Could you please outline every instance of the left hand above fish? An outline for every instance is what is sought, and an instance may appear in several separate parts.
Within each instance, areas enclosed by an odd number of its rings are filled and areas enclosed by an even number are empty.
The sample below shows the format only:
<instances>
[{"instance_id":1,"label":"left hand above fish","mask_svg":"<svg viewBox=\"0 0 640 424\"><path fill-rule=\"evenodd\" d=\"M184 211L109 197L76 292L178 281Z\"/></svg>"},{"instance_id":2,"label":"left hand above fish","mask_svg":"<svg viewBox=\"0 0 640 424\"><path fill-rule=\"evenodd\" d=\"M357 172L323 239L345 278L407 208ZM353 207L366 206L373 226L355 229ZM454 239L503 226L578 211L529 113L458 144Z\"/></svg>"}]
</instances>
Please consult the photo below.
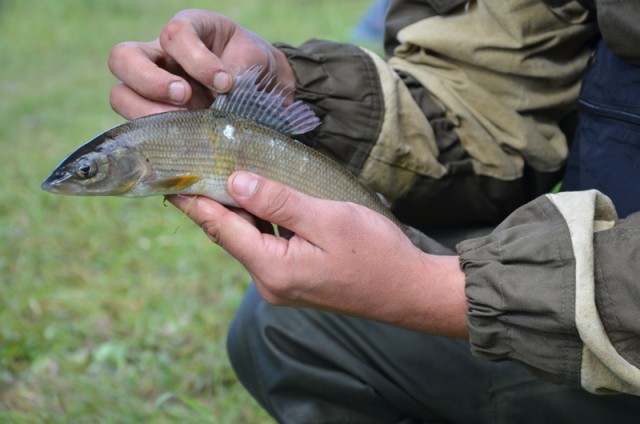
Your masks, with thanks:
<instances>
[{"instance_id":1,"label":"left hand above fish","mask_svg":"<svg viewBox=\"0 0 640 424\"><path fill-rule=\"evenodd\" d=\"M396 225L371 209L351 203L322 200L299 193L286 186L246 172L232 174L228 181L228 191L240 206L253 217L276 224L295 233L290 239L261 232L258 221L205 197L171 196L167 199L187 214L213 241L221 246L246 267L262 297L270 303L283 306L310 307L373 319L428 333L457 337L466 337L466 298L464 292L464 275L460 269L457 256L436 256L423 253L413 245Z\"/></svg>"},{"instance_id":2,"label":"left hand above fish","mask_svg":"<svg viewBox=\"0 0 640 424\"><path fill-rule=\"evenodd\" d=\"M111 91L110 100L113 109L127 119L173 110L206 108L210 106L216 93L227 93L233 86L233 75L242 73L253 66L261 66L265 74L274 75L282 86L295 87L295 76L284 54L265 40L226 17L209 11L201 10L184 10L175 15L164 28L158 38L150 42L128 42L120 43L112 49L109 59L109 66L112 72L120 81ZM293 101L293 92L289 93Z\"/></svg>"}]
</instances>

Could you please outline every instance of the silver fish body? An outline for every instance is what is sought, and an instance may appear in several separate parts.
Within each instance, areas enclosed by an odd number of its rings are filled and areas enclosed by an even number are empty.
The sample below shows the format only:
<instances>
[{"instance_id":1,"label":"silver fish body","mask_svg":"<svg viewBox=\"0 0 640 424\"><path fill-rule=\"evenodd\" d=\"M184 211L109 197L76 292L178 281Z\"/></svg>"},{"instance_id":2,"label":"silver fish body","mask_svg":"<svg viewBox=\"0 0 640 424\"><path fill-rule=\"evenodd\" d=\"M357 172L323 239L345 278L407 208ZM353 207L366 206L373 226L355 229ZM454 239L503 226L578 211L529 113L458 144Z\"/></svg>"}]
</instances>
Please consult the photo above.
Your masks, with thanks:
<instances>
[{"instance_id":1,"label":"silver fish body","mask_svg":"<svg viewBox=\"0 0 640 424\"><path fill-rule=\"evenodd\" d=\"M226 190L226 182L229 175L238 170L249 171L286 184L299 191L319 198L359 203L395 220L390 212L373 192L342 167L324 155L291 138L272 129L244 119L219 113L212 109L166 112L129 121L113 128L95 138L64 160L42 185L43 189L54 193L74 195L116 195L130 197L173 194L201 194L224 204L236 206ZM82 166L103 168L99 179L76 178L82 171Z\"/></svg>"}]
</instances>

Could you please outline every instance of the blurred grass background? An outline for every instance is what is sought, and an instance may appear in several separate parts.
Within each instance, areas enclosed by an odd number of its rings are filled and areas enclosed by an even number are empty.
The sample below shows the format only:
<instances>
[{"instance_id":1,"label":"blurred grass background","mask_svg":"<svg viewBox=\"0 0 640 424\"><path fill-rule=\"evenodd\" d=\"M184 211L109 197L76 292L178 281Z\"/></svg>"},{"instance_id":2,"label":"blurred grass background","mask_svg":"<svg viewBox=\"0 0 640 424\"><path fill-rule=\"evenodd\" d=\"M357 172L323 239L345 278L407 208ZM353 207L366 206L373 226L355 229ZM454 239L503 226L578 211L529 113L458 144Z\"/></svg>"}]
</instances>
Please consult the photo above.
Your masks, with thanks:
<instances>
[{"instance_id":1,"label":"blurred grass background","mask_svg":"<svg viewBox=\"0 0 640 424\"><path fill-rule=\"evenodd\" d=\"M64 156L96 134L122 121L108 105L108 91L115 81L105 65L111 46L123 40L152 40L174 13L183 8L208 8L227 15L271 41L285 41L295 44L313 36L347 41L352 28L369 4L369 0L231 0L172 2L167 0L0 0L0 141L2 162L0 176L0 422L33 423L173 423L265 423L271 420L242 389L229 366L224 345L227 327L249 281L243 269L203 236L199 229L172 207L163 207L162 198L134 199L62 197L40 191L40 182Z\"/></svg>"}]
</instances>

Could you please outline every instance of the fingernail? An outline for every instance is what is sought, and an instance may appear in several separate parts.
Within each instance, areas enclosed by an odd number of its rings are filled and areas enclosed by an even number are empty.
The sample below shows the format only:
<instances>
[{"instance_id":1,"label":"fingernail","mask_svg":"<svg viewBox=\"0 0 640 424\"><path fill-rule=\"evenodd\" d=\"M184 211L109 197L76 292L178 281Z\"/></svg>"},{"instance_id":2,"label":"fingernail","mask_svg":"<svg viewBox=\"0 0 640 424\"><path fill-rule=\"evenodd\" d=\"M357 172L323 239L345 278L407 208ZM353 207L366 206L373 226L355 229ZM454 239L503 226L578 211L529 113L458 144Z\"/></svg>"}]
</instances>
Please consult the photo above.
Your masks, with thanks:
<instances>
[{"instance_id":1,"label":"fingernail","mask_svg":"<svg viewBox=\"0 0 640 424\"><path fill-rule=\"evenodd\" d=\"M186 91L184 84L182 82L174 81L169 86L169 96L170 100L174 102L179 104L183 103L185 99Z\"/></svg>"},{"instance_id":2,"label":"fingernail","mask_svg":"<svg viewBox=\"0 0 640 424\"><path fill-rule=\"evenodd\" d=\"M232 184L232 188L235 194L243 198L249 198L254 195L258 187L259 179L254 174L243 172L237 174L233 177Z\"/></svg>"},{"instance_id":3,"label":"fingernail","mask_svg":"<svg viewBox=\"0 0 640 424\"><path fill-rule=\"evenodd\" d=\"M225 93L231 89L232 79L229 73L223 71L219 71L214 74L212 82L212 85L215 90L220 93Z\"/></svg>"}]
</instances>

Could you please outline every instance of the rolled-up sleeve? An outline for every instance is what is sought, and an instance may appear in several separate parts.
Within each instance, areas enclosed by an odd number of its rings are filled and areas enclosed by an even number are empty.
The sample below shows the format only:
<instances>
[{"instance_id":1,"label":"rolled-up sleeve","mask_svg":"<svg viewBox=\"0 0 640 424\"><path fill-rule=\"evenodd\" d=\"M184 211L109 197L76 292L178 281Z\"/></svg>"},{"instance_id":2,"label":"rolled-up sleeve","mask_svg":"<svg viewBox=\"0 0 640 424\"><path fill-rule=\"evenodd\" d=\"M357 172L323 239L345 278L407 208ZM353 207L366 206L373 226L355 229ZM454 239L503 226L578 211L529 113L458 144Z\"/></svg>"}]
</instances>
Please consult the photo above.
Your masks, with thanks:
<instances>
[{"instance_id":1,"label":"rolled-up sleeve","mask_svg":"<svg viewBox=\"0 0 640 424\"><path fill-rule=\"evenodd\" d=\"M313 39L295 48L282 42L275 44L287 57L296 76L296 98L308 104L322 120L322 126L311 133L299 137L301 141L330 156L354 174L358 174L378 137L384 114L384 103L378 73L371 56L361 49L353 45Z\"/></svg>"},{"instance_id":2,"label":"rolled-up sleeve","mask_svg":"<svg viewBox=\"0 0 640 424\"><path fill-rule=\"evenodd\" d=\"M640 336L639 304L640 286L637 282L640 269L637 246L640 239L639 217L617 221L614 208L608 198L596 191L587 191L543 196L518 209L488 236L463 242L458 245L462 267L466 275L469 335L473 354L491 360L511 360L527 367L543 379L559 383L580 385L593 393L622 392L640 394L640 376L637 341Z\"/></svg>"}]
</instances>

